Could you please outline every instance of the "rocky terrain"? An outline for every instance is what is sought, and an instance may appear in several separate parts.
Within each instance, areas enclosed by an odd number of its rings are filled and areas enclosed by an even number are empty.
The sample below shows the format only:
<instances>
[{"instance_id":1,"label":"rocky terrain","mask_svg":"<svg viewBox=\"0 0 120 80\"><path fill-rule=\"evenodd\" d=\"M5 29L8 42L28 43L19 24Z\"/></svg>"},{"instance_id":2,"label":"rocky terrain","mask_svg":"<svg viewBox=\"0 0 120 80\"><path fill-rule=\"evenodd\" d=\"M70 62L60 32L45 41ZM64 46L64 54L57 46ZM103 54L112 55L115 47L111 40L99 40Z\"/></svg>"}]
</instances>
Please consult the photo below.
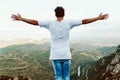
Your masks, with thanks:
<instances>
[{"instance_id":1,"label":"rocky terrain","mask_svg":"<svg viewBox=\"0 0 120 80\"><path fill-rule=\"evenodd\" d=\"M97 61L96 61L92 63L89 62L89 65L87 62L85 66L85 63L80 65L78 68L78 74L79 78L76 80L120 80L120 45L119 45L116 50L116 51L106 56L105 56Z\"/></svg>"},{"instance_id":2,"label":"rocky terrain","mask_svg":"<svg viewBox=\"0 0 120 80\"><path fill-rule=\"evenodd\" d=\"M50 48L50 44L45 42L38 44L36 42L32 41L31 43L19 44L14 44L7 46L1 47L0 50L0 80L54 80L54 77L52 65L50 60L49 59ZM71 80L115 80L119 80L119 74L120 70L119 63L120 59L119 61L119 51L120 45L116 50L116 46L106 47L100 47L88 45L82 45L78 43L74 44L71 44L72 59L71 70Z\"/></svg>"}]
</instances>

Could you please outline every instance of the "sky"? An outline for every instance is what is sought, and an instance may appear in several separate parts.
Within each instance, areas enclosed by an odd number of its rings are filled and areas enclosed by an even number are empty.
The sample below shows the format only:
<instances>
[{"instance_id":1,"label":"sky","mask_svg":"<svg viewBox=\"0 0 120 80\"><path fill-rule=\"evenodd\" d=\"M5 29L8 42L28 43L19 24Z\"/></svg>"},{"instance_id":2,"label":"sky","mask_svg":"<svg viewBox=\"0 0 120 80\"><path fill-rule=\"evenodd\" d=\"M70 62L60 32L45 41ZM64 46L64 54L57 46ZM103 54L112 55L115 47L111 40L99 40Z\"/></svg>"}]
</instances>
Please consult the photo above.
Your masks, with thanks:
<instances>
[{"instance_id":1,"label":"sky","mask_svg":"<svg viewBox=\"0 0 120 80\"><path fill-rule=\"evenodd\" d=\"M109 14L109 18L107 20L99 21L85 25L82 25L71 30L70 33L70 40L74 40L83 41L87 40L88 41L110 41L115 43L119 43L120 39L120 8L119 10L120 4L120 0L11 0L1 0L0 3L0 40L9 40L22 38L26 38L38 40L46 38L50 38L50 34L49 31L43 28L38 27L40 26L35 26L19 21L12 21L11 16L11 14L17 14L17 13L21 14L21 16L26 18L40 20L54 20L56 19L54 15L54 10L56 7L57 6L63 6L65 9L65 14L66 14L64 19L81 20L85 18L89 18L98 16L102 11L103 15L104 13L108 13Z\"/></svg>"}]
</instances>

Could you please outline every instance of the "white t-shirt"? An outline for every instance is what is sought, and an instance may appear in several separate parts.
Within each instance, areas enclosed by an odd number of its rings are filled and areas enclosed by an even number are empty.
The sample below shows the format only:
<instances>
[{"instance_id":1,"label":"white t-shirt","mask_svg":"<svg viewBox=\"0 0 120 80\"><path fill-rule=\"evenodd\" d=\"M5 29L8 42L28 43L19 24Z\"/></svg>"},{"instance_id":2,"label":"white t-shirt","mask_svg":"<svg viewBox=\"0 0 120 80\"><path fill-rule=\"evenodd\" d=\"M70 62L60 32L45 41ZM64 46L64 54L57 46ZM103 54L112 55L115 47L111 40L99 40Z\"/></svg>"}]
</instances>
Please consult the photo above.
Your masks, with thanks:
<instances>
[{"instance_id":1,"label":"white t-shirt","mask_svg":"<svg viewBox=\"0 0 120 80\"><path fill-rule=\"evenodd\" d=\"M71 59L71 55L69 43L69 37L70 29L71 29L76 26L78 26L82 24L82 21L80 20L64 20L60 21L52 20L54 21L48 20L50 21L40 21L38 22L40 27L43 27L49 30L51 35L51 47L50 58L51 60L66 59Z\"/></svg>"}]
</instances>

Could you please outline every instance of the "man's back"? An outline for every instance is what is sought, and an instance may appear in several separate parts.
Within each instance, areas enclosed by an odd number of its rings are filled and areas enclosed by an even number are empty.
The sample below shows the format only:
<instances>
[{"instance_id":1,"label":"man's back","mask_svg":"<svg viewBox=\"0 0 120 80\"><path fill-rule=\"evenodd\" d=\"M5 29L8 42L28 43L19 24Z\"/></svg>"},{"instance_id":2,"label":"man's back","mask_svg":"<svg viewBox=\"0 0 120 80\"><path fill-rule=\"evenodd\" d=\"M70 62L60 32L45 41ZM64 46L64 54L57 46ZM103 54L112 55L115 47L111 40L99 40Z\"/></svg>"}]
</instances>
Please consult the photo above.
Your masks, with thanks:
<instances>
[{"instance_id":1,"label":"man's back","mask_svg":"<svg viewBox=\"0 0 120 80\"><path fill-rule=\"evenodd\" d=\"M65 20L59 21L53 20L55 21L39 21L39 26L47 28L50 32L51 36L51 50L50 59L54 60L61 59L71 59L71 56L69 44L69 33L70 29L74 27L74 26L78 26L78 25L82 24L80 20L76 21L72 20Z\"/></svg>"}]
</instances>

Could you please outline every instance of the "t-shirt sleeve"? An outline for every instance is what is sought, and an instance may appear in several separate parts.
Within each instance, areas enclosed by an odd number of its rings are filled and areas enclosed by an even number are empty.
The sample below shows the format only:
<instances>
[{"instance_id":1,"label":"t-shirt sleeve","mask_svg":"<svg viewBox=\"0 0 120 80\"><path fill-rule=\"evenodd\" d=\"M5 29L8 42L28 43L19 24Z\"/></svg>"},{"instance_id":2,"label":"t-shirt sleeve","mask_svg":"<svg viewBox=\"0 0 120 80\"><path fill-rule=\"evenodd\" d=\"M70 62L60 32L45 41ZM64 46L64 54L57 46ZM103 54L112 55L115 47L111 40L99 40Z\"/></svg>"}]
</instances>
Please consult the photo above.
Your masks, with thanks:
<instances>
[{"instance_id":1,"label":"t-shirt sleeve","mask_svg":"<svg viewBox=\"0 0 120 80\"><path fill-rule=\"evenodd\" d=\"M68 23L70 24L70 29L72 29L74 27L82 25L82 20L72 20Z\"/></svg>"},{"instance_id":2,"label":"t-shirt sleeve","mask_svg":"<svg viewBox=\"0 0 120 80\"><path fill-rule=\"evenodd\" d=\"M39 26L42 27L49 29L49 27L50 21L38 21Z\"/></svg>"}]
</instances>

